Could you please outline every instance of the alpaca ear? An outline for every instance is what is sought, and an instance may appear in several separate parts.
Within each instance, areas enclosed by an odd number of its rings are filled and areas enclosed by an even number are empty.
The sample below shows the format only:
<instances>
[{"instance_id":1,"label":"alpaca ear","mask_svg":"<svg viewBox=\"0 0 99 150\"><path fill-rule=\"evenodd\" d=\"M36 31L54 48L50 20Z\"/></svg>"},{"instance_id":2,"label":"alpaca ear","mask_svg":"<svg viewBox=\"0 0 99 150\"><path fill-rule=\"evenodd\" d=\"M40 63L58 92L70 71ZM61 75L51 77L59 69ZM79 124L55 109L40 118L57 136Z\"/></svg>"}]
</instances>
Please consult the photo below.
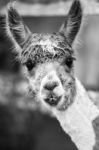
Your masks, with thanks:
<instances>
[{"instance_id":1,"label":"alpaca ear","mask_svg":"<svg viewBox=\"0 0 99 150\"><path fill-rule=\"evenodd\" d=\"M14 47L17 43L22 49L23 44L26 42L29 37L30 37L31 33L28 28L24 23L21 17L18 13L14 7L12 3L10 4L9 4L7 13L6 18L6 27L7 33L14 45Z\"/></svg>"},{"instance_id":2,"label":"alpaca ear","mask_svg":"<svg viewBox=\"0 0 99 150\"><path fill-rule=\"evenodd\" d=\"M81 23L82 17L82 10L81 5L79 0L74 0L74 1L67 16L67 19L63 24L60 30L60 33L64 34L64 35L67 39L70 44L72 45L73 42L77 33L78 33Z\"/></svg>"}]
</instances>

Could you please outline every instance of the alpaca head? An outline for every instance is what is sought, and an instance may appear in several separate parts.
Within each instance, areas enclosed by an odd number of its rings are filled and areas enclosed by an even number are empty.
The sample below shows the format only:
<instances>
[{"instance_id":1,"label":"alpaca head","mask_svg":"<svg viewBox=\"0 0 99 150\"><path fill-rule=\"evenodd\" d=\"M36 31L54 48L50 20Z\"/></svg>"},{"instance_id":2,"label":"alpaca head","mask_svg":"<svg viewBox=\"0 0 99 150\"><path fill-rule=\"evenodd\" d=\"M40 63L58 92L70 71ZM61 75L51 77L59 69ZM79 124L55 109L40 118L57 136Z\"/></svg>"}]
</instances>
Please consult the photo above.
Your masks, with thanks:
<instances>
[{"instance_id":1,"label":"alpaca head","mask_svg":"<svg viewBox=\"0 0 99 150\"><path fill-rule=\"evenodd\" d=\"M75 0L72 5L68 14L67 18L62 26L59 31L59 32L51 34L39 34L31 33L26 25L24 24L22 19L18 13L11 4L8 9L6 19L6 31L14 46L14 50L16 51L18 60L19 60L23 68L25 76L27 77L29 85L33 98L33 100L39 101L40 102L47 107L51 107L63 110L64 102L65 104L65 108L67 108L73 101L74 96L76 91L74 74L73 63L75 59L75 53L72 47L72 45L80 27L82 16L82 12L80 2L77 0Z\"/></svg>"}]
</instances>

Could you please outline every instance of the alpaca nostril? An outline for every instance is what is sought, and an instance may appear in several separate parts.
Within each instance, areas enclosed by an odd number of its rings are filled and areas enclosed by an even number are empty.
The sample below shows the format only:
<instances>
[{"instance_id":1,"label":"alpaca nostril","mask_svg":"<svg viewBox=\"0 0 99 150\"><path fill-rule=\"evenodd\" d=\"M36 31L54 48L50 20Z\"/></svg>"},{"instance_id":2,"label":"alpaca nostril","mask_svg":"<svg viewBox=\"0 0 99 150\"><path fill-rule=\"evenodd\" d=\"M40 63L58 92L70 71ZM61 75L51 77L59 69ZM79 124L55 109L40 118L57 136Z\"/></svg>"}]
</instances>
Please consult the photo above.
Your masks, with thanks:
<instances>
[{"instance_id":1,"label":"alpaca nostril","mask_svg":"<svg viewBox=\"0 0 99 150\"><path fill-rule=\"evenodd\" d=\"M52 82L54 83L47 83L44 87L44 89L51 91L55 89L53 88L55 88L59 85L58 84L57 82Z\"/></svg>"}]
</instances>

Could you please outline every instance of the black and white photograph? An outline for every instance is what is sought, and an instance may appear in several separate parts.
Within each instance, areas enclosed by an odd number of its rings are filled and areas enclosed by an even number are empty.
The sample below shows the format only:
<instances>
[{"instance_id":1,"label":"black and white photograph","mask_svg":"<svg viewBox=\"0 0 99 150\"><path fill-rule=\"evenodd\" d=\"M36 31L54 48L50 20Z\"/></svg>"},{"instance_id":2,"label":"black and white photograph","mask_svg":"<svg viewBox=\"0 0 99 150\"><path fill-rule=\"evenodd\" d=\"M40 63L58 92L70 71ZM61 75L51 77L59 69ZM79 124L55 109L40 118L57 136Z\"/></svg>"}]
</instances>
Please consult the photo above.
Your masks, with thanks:
<instances>
[{"instance_id":1,"label":"black and white photograph","mask_svg":"<svg viewBox=\"0 0 99 150\"><path fill-rule=\"evenodd\" d=\"M99 0L0 0L0 150L99 150Z\"/></svg>"}]
</instances>

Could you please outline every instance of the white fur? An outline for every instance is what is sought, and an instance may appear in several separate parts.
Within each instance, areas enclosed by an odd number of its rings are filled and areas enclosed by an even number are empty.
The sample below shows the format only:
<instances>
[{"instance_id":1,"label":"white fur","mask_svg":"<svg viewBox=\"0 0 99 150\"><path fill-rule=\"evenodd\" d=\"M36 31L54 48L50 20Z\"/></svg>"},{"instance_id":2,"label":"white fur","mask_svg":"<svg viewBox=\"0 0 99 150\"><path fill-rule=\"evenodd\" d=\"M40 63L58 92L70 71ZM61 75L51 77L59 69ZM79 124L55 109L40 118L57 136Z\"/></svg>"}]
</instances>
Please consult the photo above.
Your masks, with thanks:
<instances>
[{"instance_id":1,"label":"white fur","mask_svg":"<svg viewBox=\"0 0 99 150\"><path fill-rule=\"evenodd\" d=\"M73 104L66 110L62 112L56 111L58 110L53 109L53 112L56 117L60 123L61 126L66 133L69 134L72 140L78 148L80 150L93 150L93 146L95 145L95 133L92 125L92 121L98 116L99 116L99 110L97 108L89 98L87 94L87 93L84 88L78 80L76 78L76 83L77 93Z\"/></svg>"},{"instance_id":2,"label":"white fur","mask_svg":"<svg viewBox=\"0 0 99 150\"><path fill-rule=\"evenodd\" d=\"M40 41L40 45L42 45L43 52L44 51L46 51L46 49L51 53L55 55L55 52L54 47L58 47L57 46L54 42L53 44L48 38L46 41Z\"/></svg>"}]
</instances>

